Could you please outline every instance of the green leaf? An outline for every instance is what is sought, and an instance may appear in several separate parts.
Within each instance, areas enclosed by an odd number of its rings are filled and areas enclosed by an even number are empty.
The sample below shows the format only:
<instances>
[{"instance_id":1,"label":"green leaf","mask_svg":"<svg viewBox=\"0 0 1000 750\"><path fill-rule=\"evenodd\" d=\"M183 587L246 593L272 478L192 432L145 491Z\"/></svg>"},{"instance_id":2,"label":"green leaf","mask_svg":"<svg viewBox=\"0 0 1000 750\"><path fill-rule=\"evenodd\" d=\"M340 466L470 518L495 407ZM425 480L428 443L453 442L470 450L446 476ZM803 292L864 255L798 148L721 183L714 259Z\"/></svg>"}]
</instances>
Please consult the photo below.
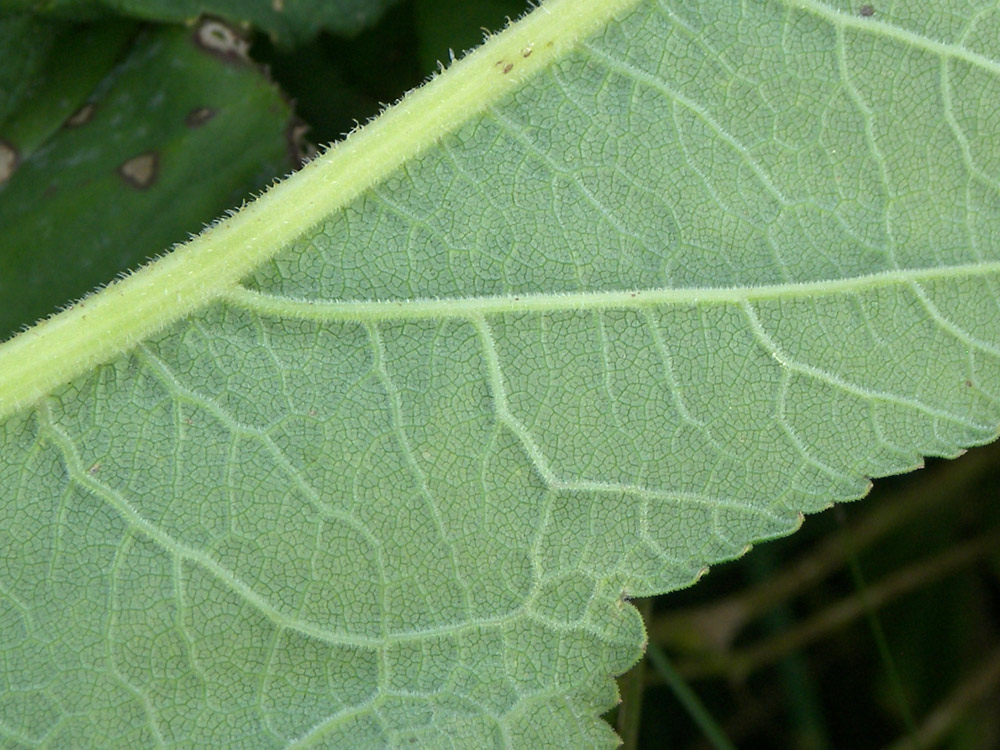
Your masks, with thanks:
<instances>
[{"instance_id":1,"label":"green leaf","mask_svg":"<svg viewBox=\"0 0 1000 750\"><path fill-rule=\"evenodd\" d=\"M123 3L119 0L4 0L5 11L31 11L59 18L86 20L108 13L124 14L138 19L166 22L194 22L200 15L210 14L238 24L249 24L266 31L283 43L312 37L323 28L341 34L354 34L376 22L383 12L398 0L132 0Z\"/></svg>"},{"instance_id":2,"label":"green leaf","mask_svg":"<svg viewBox=\"0 0 1000 750\"><path fill-rule=\"evenodd\" d=\"M553 0L252 205L172 254L0 347L0 618L4 635L0 728L10 746L417 747L598 747L615 743L597 716L615 701L612 679L641 654L643 624L625 598L687 586L710 563L739 555L753 541L794 531L804 514L865 494L869 480L994 438L1000 421L1000 131L1000 14L926 1L898 16L817 2L692 3L661 0Z\"/></svg>"},{"instance_id":3,"label":"green leaf","mask_svg":"<svg viewBox=\"0 0 1000 750\"><path fill-rule=\"evenodd\" d=\"M321 35L305 44L290 49L261 40L255 47L254 56L266 64L287 94L295 100L297 113L310 125L309 135L312 142L328 144L340 140L346 134L379 114L389 102L396 101L405 92L416 88L438 69L436 63L421 71L417 61L413 13L410 2L397 4L377 25L350 39Z\"/></svg>"},{"instance_id":4,"label":"green leaf","mask_svg":"<svg viewBox=\"0 0 1000 750\"><path fill-rule=\"evenodd\" d=\"M0 257L6 272L0 275L0 340L51 313L64 301L76 298L197 231L223 211L297 165L292 109L276 86L244 56L245 41L218 20L208 20L191 29L161 27L136 34L133 25L117 23L88 26L34 23L35 36L48 33L53 37L46 63L29 79L31 86L9 118L0 118L0 147L14 155L11 168L0 179ZM0 32L22 30L22 18L0 18ZM65 59L81 61L66 67Z\"/></svg>"},{"instance_id":5,"label":"green leaf","mask_svg":"<svg viewBox=\"0 0 1000 750\"><path fill-rule=\"evenodd\" d=\"M17 107L28 93L31 83L35 81L46 60L54 39L56 26L36 20L27 14L17 14L0 18L0 49L4 49L4 54L0 59L0 121L5 120ZM0 170L0 177L5 173Z\"/></svg>"},{"instance_id":6,"label":"green leaf","mask_svg":"<svg viewBox=\"0 0 1000 750\"><path fill-rule=\"evenodd\" d=\"M0 108L0 132L6 145L15 150L18 164L24 162L63 126L74 127L76 122L65 122L82 106L95 87L107 74L135 34L135 24L117 21L101 25L77 25L47 22L23 15L0 16L0 36L12 43L14 53L0 61L0 79L11 96L8 106ZM0 187L6 189L13 172L5 172L0 178ZM78 62L73 65L64 64L66 57Z\"/></svg>"},{"instance_id":7,"label":"green leaf","mask_svg":"<svg viewBox=\"0 0 1000 750\"><path fill-rule=\"evenodd\" d=\"M517 19L527 11L527 0L414 0L414 24L418 39L418 52L421 68L433 71L439 61L446 61L482 43L484 29L502 28L508 19Z\"/></svg>"}]
</instances>

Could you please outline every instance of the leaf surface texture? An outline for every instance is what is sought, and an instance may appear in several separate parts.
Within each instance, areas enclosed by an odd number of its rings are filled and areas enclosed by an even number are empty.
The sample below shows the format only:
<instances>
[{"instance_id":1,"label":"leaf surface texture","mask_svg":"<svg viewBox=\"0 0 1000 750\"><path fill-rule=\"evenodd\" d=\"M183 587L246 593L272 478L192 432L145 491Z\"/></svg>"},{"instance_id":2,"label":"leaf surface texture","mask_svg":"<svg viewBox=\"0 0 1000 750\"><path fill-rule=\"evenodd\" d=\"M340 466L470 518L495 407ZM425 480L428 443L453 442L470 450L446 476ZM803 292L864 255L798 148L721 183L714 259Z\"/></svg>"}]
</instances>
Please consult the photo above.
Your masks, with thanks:
<instances>
[{"instance_id":1,"label":"leaf surface texture","mask_svg":"<svg viewBox=\"0 0 1000 750\"><path fill-rule=\"evenodd\" d=\"M930 2L865 18L848 4L642 1L313 227L215 301L3 422L0 431L0 614L4 636L0 729L11 746L420 747L608 747L615 737L596 717L615 700L611 679L640 654L642 622L623 598L687 586L710 563L740 555L748 543L793 531L804 514L865 494L869 478L912 469L928 454L950 456L994 437L1000 417L1000 259L999 8Z\"/></svg>"}]
</instances>

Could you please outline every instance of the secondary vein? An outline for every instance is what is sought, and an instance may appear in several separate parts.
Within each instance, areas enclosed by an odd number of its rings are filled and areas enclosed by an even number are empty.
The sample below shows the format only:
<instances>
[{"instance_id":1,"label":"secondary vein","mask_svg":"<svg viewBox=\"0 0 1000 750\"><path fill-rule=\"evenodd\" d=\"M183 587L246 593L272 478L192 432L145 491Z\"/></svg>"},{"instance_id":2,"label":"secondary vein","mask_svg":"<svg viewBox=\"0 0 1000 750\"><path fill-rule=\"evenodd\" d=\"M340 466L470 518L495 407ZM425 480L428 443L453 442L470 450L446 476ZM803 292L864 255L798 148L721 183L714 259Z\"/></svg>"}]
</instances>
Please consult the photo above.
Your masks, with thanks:
<instances>
[{"instance_id":1,"label":"secondary vein","mask_svg":"<svg viewBox=\"0 0 1000 750\"><path fill-rule=\"evenodd\" d=\"M890 271L842 279L754 286L666 288L653 288L626 290L514 294L487 296L385 300L321 300L296 298L265 293L238 286L225 292L221 298L228 304L269 317L285 317L323 321L347 321L374 322L391 320L468 319L509 313L623 309L638 309L656 306L690 306L746 303L783 299L812 298L831 295L855 293L894 286L903 286L949 279L979 278L1000 273L1000 261L931 268Z\"/></svg>"},{"instance_id":2,"label":"secondary vein","mask_svg":"<svg viewBox=\"0 0 1000 750\"><path fill-rule=\"evenodd\" d=\"M123 353L183 317L205 307L304 232L384 180L401 165L425 152L443 137L486 110L493 103L522 86L528 78L569 54L580 43L640 0L551 0L382 114L378 118L226 220L154 262L0 345L0 419L26 408L58 386ZM534 50L530 56L522 55L524 49Z\"/></svg>"}]
</instances>

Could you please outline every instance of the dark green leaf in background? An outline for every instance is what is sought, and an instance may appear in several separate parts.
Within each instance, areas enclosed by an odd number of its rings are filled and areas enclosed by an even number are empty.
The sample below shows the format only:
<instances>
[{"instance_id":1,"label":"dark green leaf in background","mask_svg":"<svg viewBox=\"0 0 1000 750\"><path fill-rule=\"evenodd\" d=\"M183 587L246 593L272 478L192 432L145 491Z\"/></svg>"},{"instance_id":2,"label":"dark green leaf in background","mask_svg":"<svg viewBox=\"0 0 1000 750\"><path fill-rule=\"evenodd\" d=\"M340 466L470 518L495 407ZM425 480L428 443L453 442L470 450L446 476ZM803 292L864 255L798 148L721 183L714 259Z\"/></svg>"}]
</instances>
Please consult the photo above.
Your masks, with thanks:
<instances>
[{"instance_id":1,"label":"dark green leaf in background","mask_svg":"<svg viewBox=\"0 0 1000 750\"><path fill-rule=\"evenodd\" d=\"M11 107L0 106L0 134L18 163L23 163L64 126L72 127L76 121L71 117L79 110L84 116L90 110L82 109L98 84L128 48L135 36L138 27L133 23L114 19L102 24L78 25L50 22L23 15L0 19L0 34L19 47L18 54L4 57L0 62L0 91L10 92ZM7 175L0 175L0 185L4 185L13 173L11 168ZM26 58L31 64L22 64Z\"/></svg>"},{"instance_id":2,"label":"dark green leaf in background","mask_svg":"<svg viewBox=\"0 0 1000 750\"><path fill-rule=\"evenodd\" d=\"M0 20L0 32L34 41L25 46L46 51L45 60L0 62L0 77L27 81L4 98L16 101L18 111L0 122L0 140L8 156L6 173L0 175L0 240L0 340L195 232L217 215L297 165L296 140L301 131L280 91L246 56L247 42L230 27L212 19L194 27L159 27L140 30L119 21L88 27L32 22L16 16Z\"/></svg>"},{"instance_id":3,"label":"dark green leaf in background","mask_svg":"<svg viewBox=\"0 0 1000 750\"><path fill-rule=\"evenodd\" d=\"M421 70L417 59L411 3L401 3L386 13L376 26L348 40L325 32L309 42L290 49L274 43L264 36L257 39L253 49L255 58L267 64L285 92L295 101L297 114L310 125L309 139L315 143L330 143L341 139L343 135L380 112L384 105L396 101L405 91L417 87L433 69Z\"/></svg>"},{"instance_id":4,"label":"dark green leaf in background","mask_svg":"<svg viewBox=\"0 0 1000 750\"><path fill-rule=\"evenodd\" d=\"M39 22L27 14L19 14L0 19L0 50L4 51L0 58L0 121L6 119L27 94L31 84L37 77L46 60L55 35L55 26Z\"/></svg>"},{"instance_id":5,"label":"dark green leaf in background","mask_svg":"<svg viewBox=\"0 0 1000 750\"><path fill-rule=\"evenodd\" d=\"M125 3L114 0L3 0L0 9L30 11L76 20L91 20L107 13L126 14L138 19L165 22L191 22L204 14L211 14L235 23L246 23L265 31L278 40L289 43L311 37L323 29L346 35L354 34L376 21L395 0L135 0Z\"/></svg>"}]
</instances>

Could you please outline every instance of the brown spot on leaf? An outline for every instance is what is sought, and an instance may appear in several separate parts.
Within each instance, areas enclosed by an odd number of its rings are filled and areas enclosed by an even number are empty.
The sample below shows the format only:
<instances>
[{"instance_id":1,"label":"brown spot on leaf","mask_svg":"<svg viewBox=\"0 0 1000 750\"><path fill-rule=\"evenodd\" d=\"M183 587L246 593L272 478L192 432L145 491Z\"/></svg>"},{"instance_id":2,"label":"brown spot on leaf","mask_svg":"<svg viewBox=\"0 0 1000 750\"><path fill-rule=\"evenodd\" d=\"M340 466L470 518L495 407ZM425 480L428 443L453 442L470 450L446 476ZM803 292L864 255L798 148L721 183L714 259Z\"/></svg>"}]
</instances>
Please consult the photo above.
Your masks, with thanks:
<instances>
[{"instance_id":1,"label":"brown spot on leaf","mask_svg":"<svg viewBox=\"0 0 1000 750\"><path fill-rule=\"evenodd\" d=\"M866 4L861 6L859 10L859 14L863 17L870 17L874 15L875 11L874 7L870 4Z\"/></svg>"},{"instance_id":2,"label":"brown spot on leaf","mask_svg":"<svg viewBox=\"0 0 1000 750\"><path fill-rule=\"evenodd\" d=\"M271 4L274 11L277 12L282 12L284 9L284 0L272 0Z\"/></svg>"},{"instance_id":3,"label":"brown spot on leaf","mask_svg":"<svg viewBox=\"0 0 1000 750\"><path fill-rule=\"evenodd\" d=\"M74 128L82 126L91 120L94 114L96 108L93 103L86 103L79 108L72 114L67 119L64 124L66 128Z\"/></svg>"},{"instance_id":4,"label":"brown spot on leaf","mask_svg":"<svg viewBox=\"0 0 1000 750\"><path fill-rule=\"evenodd\" d=\"M521 50L521 54L523 58L528 58L532 54L533 50L533 46L530 45Z\"/></svg>"},{"instance_id":5,"label":"brown spot on leaf","mask_svg":"<svg viewBox=\"0 0 1000 750\"><path fill-rule=\"evenodd\" d=\"M142 190L151 186L155 181L158 175L158 158L156 152L150 151L134 157L122 163L117 170L122 179L135 188Z\"/></svg>"},{"instance_id":6,"label":"brown spot on leaf","mask_svg":"<svg viewBox=\"0 0 1000 750\"><path fill-rule=\"evenodd\" d=\"M202 126L212 119L219 111L209 107L199 107L190 111L185 118L185 122L186 126L193 129Z\"/></svg>"},{"instance_id":7,"label":"brown spot on leaf","mask_svg":"<svg viewBox=\"0 0 1000 750\"><path fill-rule=\"evenodd\" d=\"M8 181L16 170L19 163L19 158L17 150L11 145L0 138L0 186Z\"/></svg>"},{"instance_id":8,"label":"brown spot on leaf","mask_svg":"<svg viewBox=\"0 0 1000 750\"><path fill-rule=\"evenodd\" d=\"M513 63L505 62L502 68L502 72L503 74L507 74L512 70L514 66Z\"/></svg>"},{"instance_id":9,"label":"brown spot on leaf","mask_svg":"<svg viewBox=\"0 0 1000 750\"><path fill-rule=\"evenodd\" d=\"M973 387L973 381L970 379L966 379L964 382L965 386L969 388Z\"/></svg>"},{"instance_id":10,"label":"brown spot on leaf","mask_svg":"<svg viewBox=\"0 0 1000 750\"><path fill-rule=\"evenodd\" d=\"M194 33L194 40L197 46L214 55L230 62L248 62L249 42L238 30L218 19L212 18L205 18L197 26Z\"/></svg>"}]
</instances>

